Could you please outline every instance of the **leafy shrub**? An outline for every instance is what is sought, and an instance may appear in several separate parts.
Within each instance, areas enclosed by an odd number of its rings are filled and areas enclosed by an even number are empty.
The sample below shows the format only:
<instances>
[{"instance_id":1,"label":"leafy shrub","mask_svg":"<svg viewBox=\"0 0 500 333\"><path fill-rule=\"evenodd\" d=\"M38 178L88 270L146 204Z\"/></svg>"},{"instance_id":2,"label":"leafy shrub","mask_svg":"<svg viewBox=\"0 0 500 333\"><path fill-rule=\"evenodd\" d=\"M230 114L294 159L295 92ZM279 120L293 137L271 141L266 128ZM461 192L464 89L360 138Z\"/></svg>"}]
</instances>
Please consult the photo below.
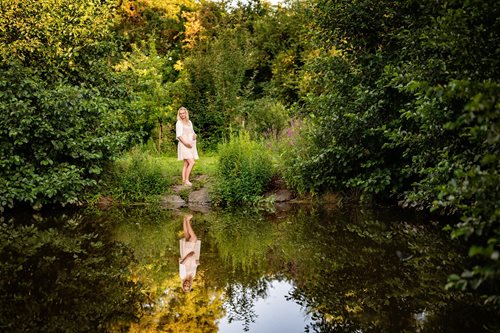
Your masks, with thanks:
<instances>
[{"instance_id":1,"label":"leafy shrub","mask_svg":"<svg viewBox=\"0 0 500 333\"><path fill-rule=\"evenodd\" d=\"M230 205L238 203L245 203L254 202L263 194L273 175L273 167L271 158L268 152L261 143L251 140L248 132L242 132L237 136L232 136L229 141L219 146L219 163L214 186L214 201L217 203Z\"/></svg>"},{"instance_id":2,"label":"leafy shrub","mask_svg":"<svg viewBox=\"0 0 500 333\"><path fill-rule=\"evenodd\" d=\"M314 132L314 127L310 121L297 122L283 132L280 138L280 141L276 149L280 157L279 172L281 176L289 188L300 194L304 194L307 192L315 193L316 183L320 182L320 175L317 170L316 160L311 159L320 149L313 144L311 137Z\"/></svg>"},{"instance_id":3,"label":"leafy shrub","mask_svg":"<svg viewBox=\"0 0 500 333\"><path fill-rule=\"evenodd\" d=\"M135 117L129 120L129 127L135 131L143 134L142 141L146 141L148 138L158 140L159 124L175 123L176 111L172 106L172 94L168 89L168 84L164 83L164 78L162 72L168 60L159 56L157 52L154 40L150 39L148 44L142 43L141 48L132 44L132 52L124 53L123 59L113 67L127 83L129 92L134 96L131 102L131 107L136 113ZM169 129L163 128L164 132ZM156 144L158 148L158 142Z\"/></svg>"},{"instance_id":4,"label":"leafy shrub","mask_svg":"<svg viewBox=\"0 0 500 333\"><path fill-rule=\"evenodd\" d=\"M22 202L28 203L34 206L56 203L75 203L79 201L83 191L96 185L96 179L107 161L125 146L128 136L116 119L121 116L113 100L102 96L100 90L61 84L50 87L37 77L30 77L29 71L19 68L5 71L0 76L0 90L10 86L0 97L0 207Z\"/></svg>"},{"instance_id":5,"label":"leafy shrub","mask_svg":"<svg viewBox=\"0 0 500 333\"><path fill-rule=\"evenodd\" d=\"M242 113L246 121L245 128L258 137L264 134L264 135L277 137L282 130L286 127L289 119L285 106L278 101L270 98L262 98L255 101L251 100L241 103L240 109L240 113Z\"/></svg>"},{"instance_id":6,"label":"leafy shrub","mask_svg":"<svg viewBox=\"0 0 500 333\"><path fill-rule=\"evenodd\" d=\"M143 201L149 197L160 195L166 192L171 184L170 178L165 176L163 172L163 167L160 159L153 157L146 152L144 152L138 147L134 147L130 152L113 164L107 176L108 180L106 186L110 187L103 192L109 191L113 197L127 201Z\"/></svg>"},{"instance_id":7,"label":"leafy shrub","mask_svg":"<svg viewBox=\"0 0 500 333\"><path fill-rule=\"evenodd\" d=\"M129 97L124 84L109 67L109 57L118 50L118 44L111 31L114 1L99 1L86 0L77 3L66 0L51 0L29 1L2 1L2 14L0 18L0 209L20 203L35 205L77 203L85 190L96 185L96 180L106 162L124 148L129 138L126 128Z\"/></svg>"}]
</instances>

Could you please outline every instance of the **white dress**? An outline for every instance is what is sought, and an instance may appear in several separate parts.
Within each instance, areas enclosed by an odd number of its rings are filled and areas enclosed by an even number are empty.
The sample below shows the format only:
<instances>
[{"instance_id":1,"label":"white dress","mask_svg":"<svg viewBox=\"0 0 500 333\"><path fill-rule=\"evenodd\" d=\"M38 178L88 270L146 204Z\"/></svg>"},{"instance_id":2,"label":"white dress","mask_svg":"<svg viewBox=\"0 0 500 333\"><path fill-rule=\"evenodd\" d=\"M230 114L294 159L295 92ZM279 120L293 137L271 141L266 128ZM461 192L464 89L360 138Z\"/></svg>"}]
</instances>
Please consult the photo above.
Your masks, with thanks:
<instances>
[{"instance_id":1,"label":"white dress","mask_svg":"<svg viewBox=\"0 0 500 333\"><path fill-rule=\"evenodd\" d=\"M190 120L188 125L184 125L182 121L177 121L176 126L176 137L178 141L178 160L193 159L197 160L199 158L196 146L196 141L194 138L195 131L194 133L192 122ZM187 148L179 139L181 136L186 143L191 143L192 148Z\"/></svg>"},{"instance_id":2,"label":"white dress","mask_svg":"<svg viewBox=\"0 0 500 333\"><path fill-rule=\"evenodd\" d=\"M199 263L200 254L201 246L201 242L199 239L195 242L189 242L184 239L180 239L180 257L182 258L186 255L192 251L194 251L194 255L187 257L183 263L179 263L179 270L180 278L183 279L187 278L190 274L194 278L196 274L197 267Z\"/></svg>"}]
</instances>

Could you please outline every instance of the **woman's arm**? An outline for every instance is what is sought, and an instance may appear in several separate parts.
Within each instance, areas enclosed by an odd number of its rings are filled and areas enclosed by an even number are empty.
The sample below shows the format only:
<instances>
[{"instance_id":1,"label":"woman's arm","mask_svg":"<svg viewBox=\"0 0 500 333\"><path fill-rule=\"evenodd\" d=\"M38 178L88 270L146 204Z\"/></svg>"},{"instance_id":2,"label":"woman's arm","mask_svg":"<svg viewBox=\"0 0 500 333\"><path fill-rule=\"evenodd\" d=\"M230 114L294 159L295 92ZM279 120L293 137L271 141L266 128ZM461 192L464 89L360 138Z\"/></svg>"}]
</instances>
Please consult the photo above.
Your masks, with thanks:
<instances>
[{"instance_id":1,"label":"woman's arm","mask_svg":"<svg viewBox=\"0 0 500 333\"><path fill-rule=\"evenodd\" d=\"M188 148L192 148L192 144L184 141L186 140L182 137L178 137L179 141L185 146Z\"/></svg>"},{"instance_id":2,"label":"woman's arm","mask_svg":"<svg viewBox=\"0 0 500 333\"><path fill-rule=\"evenodd\" d=\"M190 256L194 255L194 251L192 251L190 252L182 258L179 259L179 263L182 263L180 264L184 263L185 260Z\"/></svg>"},{"instance_id":3,"label":"woman's arm","mask_svg":"<svg viewBox=\"0 0 500 333\"><path fill-rule=\"evenodd\" d=\"M177 121L176 126L176 137L182 144L188 148L192 148L192 145L184 140L183 135L183 126L181 121Z\"/></svg>"},{"instance_id":4,"label":"woman's arm","mask_svg":"<svg viewBox=\"0 0 500 333\"><path fill-rule=\"evenodd\" d=\"M182 136L183 132L183 127L181 121L178 120L176 123L176 138L178 139Z\"/></svg>"}]
</instances>

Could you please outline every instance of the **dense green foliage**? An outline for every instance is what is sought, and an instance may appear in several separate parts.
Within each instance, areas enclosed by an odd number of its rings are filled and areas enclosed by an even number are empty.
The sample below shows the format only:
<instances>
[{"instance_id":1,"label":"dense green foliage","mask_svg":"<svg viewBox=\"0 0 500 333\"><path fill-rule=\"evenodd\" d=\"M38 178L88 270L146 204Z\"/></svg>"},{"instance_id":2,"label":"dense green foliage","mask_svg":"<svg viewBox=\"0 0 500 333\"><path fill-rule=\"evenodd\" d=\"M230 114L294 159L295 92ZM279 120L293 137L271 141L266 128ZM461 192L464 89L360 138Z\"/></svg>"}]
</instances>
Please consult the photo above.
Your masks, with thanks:
<instances>
[{"instance_id":1,"label":"dense green foliage","mask_svg":"<svg viewBox=\"0 0 500 333\"><path fill-rule=\"evenodd\" d=\"M171 97L168 87L164 81L162 70L167 60L163 57L159 57L157 52L155 43L152 39L148 44L142 45L142 49L135 45L132 45L132 51L123 53L123 59L113 67L127 83L127 88L132 98L130 104L130 109L133 110L133 117L129 118L128 127L136 133L141 134L141 141L145 142L154 134L158 133L157 128L159 124L175 122L173 116L175 113L171 108ZM163 149L160 143L158 150Z\"/></svg>"},{"instance_id":2,"label":"dense green foliage","mask_svg":"<svg viewBox=\"0 0 500 333\"><path fill-rule=\"evenodd\" d=\"M63 0L23 1L1 1L0 29L0 207L11 206L15 203L24 202L34 206L53 203L75 203L79 201L81 192L96 183L95 179L101 173L103 165L118 151L123 148L128 136L123 126L127 118L127 91L107 64L107 58L118 50L109 26L112 19L111 3L90 0L77 3Z\"/></svg>"},{"instance_id":3,"label":"dense green foliage","mask_svg":"<svg viewBox=\"0 0 500 333\"><path fill-rule=\"evenodd\" d=\"M300 38L305 28L301 23L305 17L284 8L273 8L268 4L250 0L247 4L232 7L224 3L202 2L199 11L189 17L183 48L183 57L179 63L180 72L176 84L182 92L178 97L191 111L191 117L202 134L208 148L215 149L222 138L227 138L231 130L244 128L258 135L271 131L281 130L285 126L288 113L285 107L296 101L297 93L296 71L300 63L299 54L302 47ZM275 111L277 117L272 116Z\"/></svg>"},{"instance_id":4,"label":"dense green foliage","mask_svg":"<svg viewBox=\"0 0 500 333\"><path fill-rule=\"evenodd\" d=\"M370 2L332 1L318 1L310 10L311 19L315 22L314 36L318 44L318 56L306 62L303 69L304 83L304 108L312 118L304 134L308 139L298 146L289 161L288 181L299 189L315 191L332 190L360 193L365 198L395 198L405 206L458 214L462 221L453 232L454 237L464 236L480 245L471 248L471 256L481 256L482 265L453 278L457 286L465 288L469 280L473 288L484 288L498 295L496 283L500 274L498 248L500 231L498 205L500 200L499 101L500 91L499 74L499 5L493 2L471 1L432 2L410 1L399 2L381 1L375 8ZM499 299L493 295L489 300L498 304Z\"/></svg>"},{"instance_id":5,"label":"dense green foliage","mask_svg":"<svg viewBox=\"0 0 500 333\"><path fill-rule=\"evenodd\" d=\"M450 228L453 237L472 243L469 254L474 258L473 265L461 275L451 275L448 287L473 288L488 296L487 301L500 305L498 296L500 229L498 203L500 199L499 152L500 83L499 24L500 6L494 1L362 1L333 0L291 1L275 6L256 0L233 6L226 2L179 0L70 1L66 0L0 1L0 208L24 203L36 207L47 204L79 203L84 192L97 186L106 165L134 140L155 142L156 152L173 152L175 113L180 105L188 107L198 136L200 150L214 150L223 139L229 140L221 146L217 193L219 201L231 204L258 198L272 176L268 153L259 139L280 140L278 168L289 187L299 193L335 191L366 200L399 202L402 206L452 215L458 222ZM120 162L108 168L117 195L130 200L157 194L171 181L162 176L162 164L151 163L143 156L126 165ZM239 130L249 131L249 135L228 137Z\"/></svg>"},{"instance_id":6,"label":"dense green foliage","mask_svg":"<svg viewBox=\"0 0 500 333\"><path fill-rule=\"evenodd\" d=\"M228 142L220 145L219 150L219 162L214 188L215 201L220 204L229 205L252 202L256 202L266 189L273 175L273 167L271 158L269 154L263 147L261 143L251 140L247 132L242 132L237 136L232 136Z\"/></svg>"},{"instance_id":7,"label":"dense green foliage","mask_svg":"<svg viewBox=\"0 0 500 333\"><path fill-rule=\"evenodd\" d=\"M157 197L167 192L172 183L172 179L167 177L164 171L164 168L161 162L142 150L138 147L134 147L130 152L116 161L108 172L104 181L104 189L110 193L105 193L123 202L137 202L145 199Z\"/></svg>"},{"instance_id":8,"label":"dense green foliage","mask_svg":"<svg viewBox=\"0 0 500 333\"><path fill-rule=\"evenodd\" d=\"M40 215L3 222L0 229L0 268L2 275L0 282L0 327L3 332L106 332L105 325L124 320L134 320L137 312L137 301L144 299L139 290L139 286L131 282L128 275L128 268L133 260L129 249L121 244L110 241L110 225L98 220L88 221L81 214L61 214L58 218L47 218ZM21 221L27 224L15 226Z\"/></svg>"}]
</instances>

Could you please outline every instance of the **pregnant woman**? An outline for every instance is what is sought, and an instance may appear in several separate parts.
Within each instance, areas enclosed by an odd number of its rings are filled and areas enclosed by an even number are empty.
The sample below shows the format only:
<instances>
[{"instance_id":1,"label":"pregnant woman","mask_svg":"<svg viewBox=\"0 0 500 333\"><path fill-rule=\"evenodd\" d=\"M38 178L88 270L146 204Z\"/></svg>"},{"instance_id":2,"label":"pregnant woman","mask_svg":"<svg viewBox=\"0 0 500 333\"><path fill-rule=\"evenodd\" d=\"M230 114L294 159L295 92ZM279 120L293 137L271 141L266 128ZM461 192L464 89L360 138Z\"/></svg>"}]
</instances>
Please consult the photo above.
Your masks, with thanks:
<instances>
[{"instance_id":1,"label":"pregnant woman","mask_svg":"<svg viewBox=\"0 0 500 333\"><path fill-rule=\"evenodd\" d=\"M189 292L192 288L193 282L199 262L200 257L201 241L197 237L192 228L191 224L192 214L186 214L183 219L183 224L184 238L180 240L179 274L180 274L182 288L185 292Z\"/></svg>"},{"instance_id":2,"label":"pregnant woman","mask_svg":"<svg viewBox=\"0 0 500 333\"><path fill-rule=\"evenodd\" d=\"M183 185L188 186L193 186L189 179L191 171L195 163L198 158L198 154L196 146L196 135L193 129L192 123L189 119L189 115L188 110L184 107L180 107L178 110L176 128L176 137L178 141L178 160L183 160L182 179Z\"/></svg>"}]
</instances>

